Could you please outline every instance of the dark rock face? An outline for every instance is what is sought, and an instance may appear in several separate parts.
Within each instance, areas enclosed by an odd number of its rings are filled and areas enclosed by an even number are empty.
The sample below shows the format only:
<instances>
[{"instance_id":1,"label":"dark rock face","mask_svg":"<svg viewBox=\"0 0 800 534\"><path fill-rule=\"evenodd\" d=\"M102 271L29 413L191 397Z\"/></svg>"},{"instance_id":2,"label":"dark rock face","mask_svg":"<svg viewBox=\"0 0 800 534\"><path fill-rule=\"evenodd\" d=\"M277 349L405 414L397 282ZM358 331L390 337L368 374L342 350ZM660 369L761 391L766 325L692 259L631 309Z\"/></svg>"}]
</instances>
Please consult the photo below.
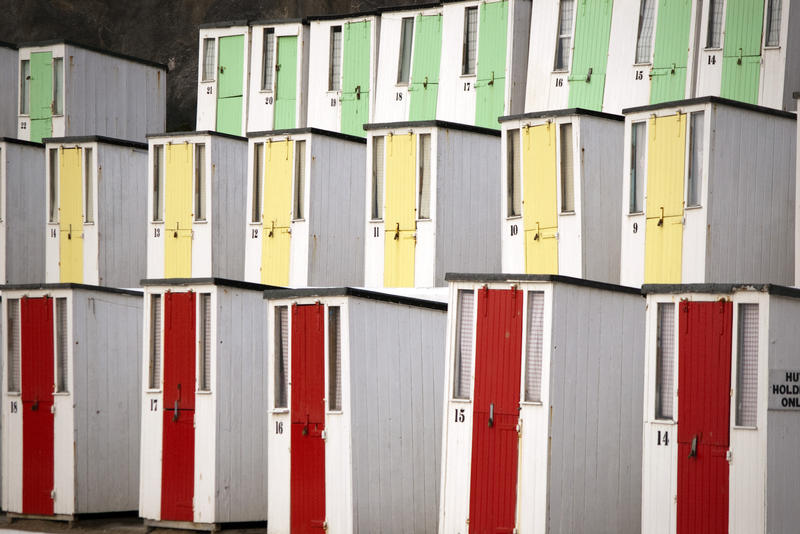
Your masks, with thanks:
<instances>
[{"instance_id":1,"label":"dark rock face","mask_svg":"<svg viewBox=\"0 0 800 534\"><path fill-rule=\"evenodd\" d=\"M402 0L398 2L386 0L69 0L5 0L0 18L0 41L16 43L55 39L65 39L158 62L169 66L167 93L167 131L193 130L195 126L198 43L198 24L218 21L294 18L323 14L356 12L397 5L421 4L430 0Z\"/></svg>"}]
</instances>

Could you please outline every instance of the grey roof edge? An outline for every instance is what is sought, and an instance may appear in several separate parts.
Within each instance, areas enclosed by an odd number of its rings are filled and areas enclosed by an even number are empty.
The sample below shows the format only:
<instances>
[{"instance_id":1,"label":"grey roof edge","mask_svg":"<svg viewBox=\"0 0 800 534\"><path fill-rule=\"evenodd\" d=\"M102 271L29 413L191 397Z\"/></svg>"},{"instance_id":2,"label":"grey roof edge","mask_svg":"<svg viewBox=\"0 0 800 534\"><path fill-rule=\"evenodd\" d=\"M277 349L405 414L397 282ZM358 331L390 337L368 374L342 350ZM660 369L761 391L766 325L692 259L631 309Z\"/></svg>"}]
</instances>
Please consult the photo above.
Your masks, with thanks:
<instances>
[{"instance_id":1,"label":"grey roof edge","mask_svg":"<svg viewBox=\"0 0 800 534\"><path fill-rule=\"evenodd\" d=\"M350 13L344 13L322 14L307 16L306 19L308 22L325 20L336 20L340 19L342 20L356 18L375 16L380 16L380 11L376 9L358 12Z\"/></svg>"},{"instance_id":2,"label":"grey roof edge","mask_svg":"<svg viewBox=\"0 0 800 534\"><path fill-rule=\"evenodd\" d=\"M127 289L76 283L43 283L37 284L12 284L0 285L0 291L14 291L37 290L46 290L50 289L54 290L67 289L96 291L110 293L121 294L141 297L143 293L141 290Z\"/></svg>"},{"instance_id":3,"label":"grey roof edge","mask_svg":"<svg viewBox=\"0 0 800 534\"><path fill-rule=\"evenodd\" d=\"M347 296L392 303L432 309L443 311L447 310L447 303L431 300L387 293L366 289L350 287L325 287L321 288L305 288L291 289L287 288L268 290L264 291L264 299L271 300L316 297L326 297Z\"/></svg>"},{"instance_id":4,"label":"grey roof edge","mask_svg":"<svg viewBox=\"0 0 800 534\"><path fill-rule=\"evenodd\" d=\"M16 50L18 49L18 45L5 41L1 41L0 39L0 47L13 49Z\"/></svg>"},{"instance_id":5,"label":"grey roof edge","mask_svg":"<svg viewBox=\"0 0 800 534\"><path fill-rule=\"evenodd\" d=\"M394 6L389 6L376 9L381 14L388 12L410 11L428 9L439 7L443 7L444 3L445 2L440 1L436 2L431 2L416 4L402 4Z\"/></svg>"},{"instance_id":6,"label":"grey roof edge","mask_svg":"<svg viewBox=\"0 0 800 534\"><path fill-rule=\"evenodd\" d=\"M133 56L110 50L104 49L94 46L85 44L67 39L53 39L51 40L46 40L21 43L17 45L19 49L23 48L40 47L61 44L77 47L98 53L115 57L126 60L143 64L166 71L168 70L166 65L153 61Z\"/></svg>"},{"instance_id":7,"label":"grey roof edge","mask_svg":"<svg viewBox=\"0 0 800 534\"><path fill-rule=\"evenodd\" d=\"M218 132L211 130L200 130L198 131L178 131L174 132L152 133L146 135L147 140L148 139L174 137L184 137L208 135L242 141L247 141L246 137L239 136Z\"/></svg>"},{"instance_id":8,"label":"grey roof edge","mask_svg":"<svg viewBox=\"0 0 800 534\"><path fill-rule=\"evenodd\" d=\"M796 120L797 116L793 113L773 108L751 104L747 103L715 96L705 96L689 99L679 100L622 109L621 113L625 115L642 112L659 110L660 109L709 103L724 105L737 108L771 115L789 119Z\"/></svg>"},{"instance_id":9,"label":"grey roof edge","mask_svg":"<svg viewBox=\"0 0 800 534\"><path fill-rule=\"evenodd\" d=\"M33 142L10 137L0 137L0 142L4 142L34 147L39 148L44 148L44 143L39 143Z\"/></svg>"},{"instance_id":10,"label":"grey roof edge","mask_svg":"<svg viewBox=\"0 0 800 534\"><path fill-rule=\"evenodd\" d=\"M453 122L437 120L425 120L423 121L405 121L381 123L367 123L363 125L364 131L373 130L411 128L436 127L441 128L458 130L500 137L502 131L494 129Z\"/></svg>"},{"instance_id":11,"label":"grey roof edge","mask_svg":"<svg viewBox=\"0 0 800 534\"><path fill-rule=\"evenodd\" d=\"M579 108L569 108L554 110L549 110L537 111L499 117L498 120L500 123L531 118L543 118L554 117L571 116L575 115L580 116L588 116L623 122L626 118L622 115L613 114L577 107Z\"/></svg>"},{"instance_id":12,"label":"grey roof edge","mask_svg":"<svg viewBox=\"0 0 800 534\"><path fill-rule=\"evenodd\" d=\"M89 136L78 136L56 137L43 138L42 142L43 144L54 143L83 143L96 142L134 148L144 150L148 150L148 145L145 143L99 135L91 135Z\"/></svg>"},{"instance_id":13,"label":"grey roof edge","mask_svg":"<svg viewBox=\"0 0 800 534\"><path fill-rule=\"evenodd\" d=\"M695 283L693 284L646 284L642 286L642 294L670 294L693 293L716 294L728 294L735 293L739 291L751 291L764 292L769 294L794 298L800 298L800 288L791 287L782 285L763 283Z\"/></svg>"},{"instance_id":14,"label":"grey roof edge","mask_svg":"<svg viewBox=\"0 0 800 534\"><path fill-rule=\"evenodd\" d=\"M592 288L638 295L642 294L639 288L619 285L610 283L567 276L561 275L535 274L478 273L446 273L445 280L449 282L553 282Z\"/></svg>"},{"instance_id":15,"label":"grey roof edge","mask_svg":"<svg viewBox=\"0 0 800 534\"><path fill-rule=\"evenodd\" d=\"M249 24L251 26L263 26L274 25L276 26L284 24L297 24L308 25L308 22L306 18L287 18L285 19L258 19L250 21Z\"/></svg>"},{"instance_id":16,"label":"grey roof edge","mask_svg":"<svg viewBox=\"0 0 800 534\"><path fill-rule=\"evenodd\" d=\"M143 287L152 286L179 286L202 285L215 285L262 292L271 289L284 289L277 286L273 286L243 281L217 277L200 277L198 278L171 278L149 279L143 279L139 282Z\"/></svg>"},{"instance_id":17,"label":"grey roof edge","mask_svg":"<svg viewBox=\"0 0 800 534\"><path fill-rule=\"evenodd\" d=\"M231 27L248 27L251 23L246 19L241 19L239 20L234 20L202 23L197 26L198 30L201 29L226 28Z\"/></svg>"},{"instance_id":18,"label":"grey roof edge","mask_svg":"<svg viewBox=\"0 0 800 534\"><path fill-rule=\"evenodd\" d=\"M290 135L309 134L320 135L355 142L366 144L366 138L351 135L333 131L311 127L303 128L271 130L248 132L247 137L249 139L260 137L268 137L284 135Z\"/></svg>"}]
</instances>

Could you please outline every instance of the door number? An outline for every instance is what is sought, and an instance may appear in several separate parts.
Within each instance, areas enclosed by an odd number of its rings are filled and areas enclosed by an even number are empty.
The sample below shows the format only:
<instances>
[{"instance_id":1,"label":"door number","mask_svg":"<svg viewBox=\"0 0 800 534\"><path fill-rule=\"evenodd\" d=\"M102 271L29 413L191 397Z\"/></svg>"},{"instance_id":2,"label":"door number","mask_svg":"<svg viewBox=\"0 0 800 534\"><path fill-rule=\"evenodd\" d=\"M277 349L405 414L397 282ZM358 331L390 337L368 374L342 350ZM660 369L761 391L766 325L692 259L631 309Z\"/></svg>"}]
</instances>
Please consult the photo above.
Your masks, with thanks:
<instances>
[{"instance_id":1,"label":"door number","mask_svg":"<svg viewBox=\"0 0 800 534\"><path fill-rule=\"evenodd\" d=\"M465 409L463 408L459 408L455 409L455 422L458 423L463 423L465 420Z\"/></svg>"},{"instance_id":2,"label":"door number","mask_svg":"<svg viewBox=\"0 0 800 534\"><path fill-rule=\"evenodd\" d=\"M559 77L555 78L555 87L563 87L563 78Z\"/></svg>"},{"instance_id":3,"label":"door number","mask_svg":"<svg viewBox=\"0 0 800 534\"><path fill-rule=\"evenodd\" d=\"M518 235L518 225L516 224L512 224L510 228L510 234L511 236L515 236Z\"/></svg>"},{"instance_id":4,"label":"door number","mask_svg":"<svg viewBox=\"0 0 800 534\"><path fill-rule=\"evenodd\" d=\"M206 94L210 95L213 94L213 88L214 87L210 86L206 88Z\"/></svg>"},{"instance_id":5,"label":"door number","mask_svg":"<svg viewBox=\"0 0 800 534\"><path fill-rule=\"evenodd\" d=\"M711 54L713 55L709 55L707 59L709 65L714 65L717 63L716 56L716 55Z\"/></svg>"},{"instance_id":6,"label":"door number","mask_svg":"<svg viewBox=\"0 0 800 534\"><path fill-rule=\"evenodd\" d=\"M257 239L258 237L258 230L257 228L253 228L252 230L251 228L251 238L253 239Z\"/></svg>"},{"instance_id":7,"label":"door number","mask_svg":"<svg viewBox=\"0 0 800 534\"><path fill-rule=\"evenodd\" d=\"M638 223L634 222L632 228L634 234L636 234L638 231Z\"/></svg>"},{"instance_id":8,"label":"door number","mask_svg":"<svg viewBox=\"0 0 800 534\"><path fill-rule=\"evenodd\" d=\"M154 412L158 410L158 399L150 399L150 411Z\"/></svg>"},{"instance_id":9,"label":"door number","mask_svg":"<svg viewBox=\"0 0 800 534\"><path fill-rule=\"evenodd\" d=\"M643 80L643 71L641 70L636 70L635 73L635 80Z\"/></svg>"},{"instance_id":10,"label":"door number","mask_svg":"<svg viewBox=\"0 0 800 534\"><path fill-rule=\"evenodd\" d=\"M281 421L276 421L275 424L275 433L278 434L283 434L283 422Z\"/></svg>"},{"instance_id":11,"label":"door number","mask_svg":"<svg viewBox=\"0 0 800 534\"><path fill-rule=\"evenodd\" d=\"M51 228L50 231L50 237L52 238L56 238L57 236L57 231L55 228Z\"/></svg>"},{"instance_id":12,"label":"door number","mask_svg":"<svg viewBox=\"0 0 800 534\"><path fill-rule=\"evenodd\" d=\"M336 105L336 98L331 98L330 101L330 107L335 107Z\"/></svg>"},{"instance_id":13,"label":"door number","mask_svg":"<svg viewBox=\"0 0 800 534\"><path fill-rule=\"evenodd\" d=\"M18 406L17 401L11 401L10 404L10 413L18 413Z\"/></svg>"},{"instance_id":14,"label":"door number","mask_svg":"<svg viewBox=\"0 0 800 534\"><path fill-rule=\"evenodd\" d=\"M380 237L380 227L376 226L373 229L373 237Z\"/></svg>"},{"instance_id":15,"label":"door number","mask_svg":"<svg viewBox=\"0 0 800 534\"><path fill-rule=\"evenodd\" d=\"M669 445L669 432L667 431L663 431L663 435L660 429L657 433L657 446L665 446Z\"/></svg>"},{"instance_id":16,"label":"door number","mask_svg":"<svg viewBox=\"0 0 800 534\"><path fill-rule=\"evenodd\" d=\"M274 101L273 97L272 96L269 96L265 97L265 104L268 105L272 105Z\"/></svg>"}]
</instances>

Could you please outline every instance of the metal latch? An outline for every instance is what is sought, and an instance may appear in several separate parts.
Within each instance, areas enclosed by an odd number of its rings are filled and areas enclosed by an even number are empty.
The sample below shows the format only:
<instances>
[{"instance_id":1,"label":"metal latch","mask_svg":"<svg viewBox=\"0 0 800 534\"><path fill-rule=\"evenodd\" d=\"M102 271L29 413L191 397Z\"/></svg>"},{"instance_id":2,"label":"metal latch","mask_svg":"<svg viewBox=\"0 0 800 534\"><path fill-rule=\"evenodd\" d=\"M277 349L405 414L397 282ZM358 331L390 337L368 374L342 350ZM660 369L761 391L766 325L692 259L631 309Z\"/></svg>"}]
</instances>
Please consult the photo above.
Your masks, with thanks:
<instances>
[{"instance_id":1,"label":"metal latch","mask_svg":"<svg viewBox=\"0 0 800 534\"><path fill-rule=\"evenodd\" d=\"M692 440L691 445L691 449L688 458L696 457L697 455L697 447L698 437L699 436L695 435Z\"/></svg>"},{"instance_id":2,"label":"metal latch","mask_svg":"<svg viewBox=\"0 0 800 534\"><path fill-rule=\"evenodd\" d=\"M489 415L488 424L489 428L494 426L494 405L492 402L490 405L490 410Z\"/></svg>"},{"instance_id":3,"label":"metal latch","mask_svg":"<svg viewBox=\"0 0 800 534\"><path fill-rule=\"evenodd\" d=\"M660 207L660 217L658 221L657 226L661 227L664 223L664 208L662 207Z\"/></svg>"},{"instance_id":4,"label":"metal latch","mask_svg":"<svg viewBox=\"0 0 800 534\"><path fill-rule=\"evenodd\" d=\"M591 67L589 67L586 78L586 83L590 83L592 74L593 72L593 68Z\"/></svg>"},{"instance_id":5,"label":"metal latch","mask_svg":"<svg viewBox=\"0 0 800 534\"><path fill-rule=\"evenodd\" d=\"M357 87L356 85L355 91L356 99L359 100L360 100L361 92L361 88L359 84Z\"/></svg>"},{"instance_id":6,"label":"metal latch","mask_svg":"<svg viewBox=\"0 0 800 534\"><path fill-rule=\"evenodd\" d=\"M495 74L492 70L490 82L489 80L487 84L488 85L494 85L495 78ZM590 70L591 72L591 69Z\"/></svg>"},{"instance_id":7,"label":"metal latch","mask_svg":"<svg viewBox=\"0 0 800 534\"><path fill-rule=\"evenodd\" d=\"M425 76L423 83L423 85L422 83L424 89L427 89L428 83L428 76Z\"/></svg>"},{"instance_id":8,"label":"metal latch","mask_svg":"<svg viewBox=\"0 0 800 534\"><path fill-rule=\"evenodd\" d=\"M56 413L56 405L54 404L52 404L50 408L51 415Z\"/></svg>"},{"instance_id":9,"label":"metal latch","mask_svg":"<svg viewBox=\"0 0 800 534\"><path fill-rule=\"evenodd\" d=\"M395 234L393 239L395 240L399 240L400 234L399 235L400 230L399 227L399 223L400 222L396 223L396 227Z\"/></svg>"},{"instance_id":10,"label":"metal latch","mask_svg":"<svg viewBox=\"0 0 800 534\"><path fill-rule=\"evenodd\" d=\"M322 430L321 433L321 438L322 440L326 440L327 438L327 430Z\"/></svg>"},{"instance_id":11,"label":"metal latch","mask_svg":"<svg viewBox=\"0 0 800 534\"><path fill-rule=\"evenodd\" d=\"M732 463L732 452L729 448L726 452L726 461L730 463L731 461Z\"/></svg>"},{"instance_id":12,"label":"metal latch","mask_svg":"<svg viewBox=\"0 0 800 534\"><path fill-rule=\"evenodd\" d=\"M56 490L54 489L52 489L50 493L50 498L53 500L57 499L56 498Z\"/></svg>"}]
</instances>

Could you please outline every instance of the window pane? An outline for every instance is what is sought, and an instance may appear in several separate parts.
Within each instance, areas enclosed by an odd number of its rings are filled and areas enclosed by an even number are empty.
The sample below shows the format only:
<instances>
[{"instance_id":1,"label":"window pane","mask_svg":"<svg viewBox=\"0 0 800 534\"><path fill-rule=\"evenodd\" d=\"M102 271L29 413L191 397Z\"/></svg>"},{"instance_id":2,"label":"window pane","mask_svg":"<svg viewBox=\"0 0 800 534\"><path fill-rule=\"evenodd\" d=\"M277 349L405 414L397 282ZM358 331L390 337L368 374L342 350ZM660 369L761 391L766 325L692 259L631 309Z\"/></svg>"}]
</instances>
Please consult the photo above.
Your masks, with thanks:
<instances>
[{"instance_id":1,"label":"window pane","mask_svg":"<svg viewBox=\"0 0 800 534\"><path fill-rule=\"evenodd\" d=\"M67 324L67 313L66 298L56 298L56 372L56 392L63 393L68 391L68 347Z\"/></svg>"},{"instance_id":2,"label":"window pane","mask_svg":"<svg viewBox=\"0 0 800 534\"><path fill-rule=\"evenodd\" d=\"M475 74L476 70L477 42L478 7L468 7L465 10L462 62L462 74L467 75Z\"/></svg>"},{"instance_id":3,"label":"window pane","mask_svg":"<svg viewBox=\"0 0 800 534\"><path fill-rule=\"evenodd\" d=\"M689 159L689 172L687 180L687 206L697 206L701 205L702 183L703 157L703 140L704 112L698 112L690 114L690 125L689 140L690 144Z\"/></svg>"},{"instance_id":4,"label":"window pane","mask_svg":"<svg viewBox=\"0 0 800 534\"><path fill-rule=\"evenodd\" d=\"M205 144L195 144L195 220L201 221L206 219L206 187Z\"/></svg>"},{"instance_id":5,"label":"window pane","mask_svg":"<svg viewBox=\"0 0 800 534\"><path fill-rule=\"evenodd\" d=\"M674 339L674 303L659 303L657 310L658 314L657 321L656 373L655 419L673 419L674 368L674 358L675 354Z\"/></svg>"},{"instance_id":6,"label":"window pane","mask_svg":"<svg viewBox=\"0 0 800 534\"><path fill-rule=\"evenodd\" d=\"M264 30L263 40L262 79L261 89L264 90L269 91L273 90L273 84L275 68L274 61L275 42L274 29L272 28L268 28Z\"/></svg>"},{"instance_id":7,"label":"window pane","mask_svg":"<svg viewBox=\"0 0 800 534\"><path fill-rule=\"evenodd\" d=\"M261 222L262 208L262 188L264 157L264 143L256 143L254 146L254 154L252 192L252 205L251 222L256 223Z\"/></svg>"},{"instance_id":8,"label":"window pane","mask_svg":"<svg viewBox=\"0 0 800 534\"><path fill-rule=\"evenodd\" d=\"M402 19L401 37L398 64L398 70L397 83L408 83L410 76L411 57L413 37L413 29L414 19L411 17Z\"/></svg>"},{"instance_id":9,"label":"window pane","mask_svg":"<svg viewBox=\"0 0 800 534\"><path fill-rule=\"evenodd\" d=\"M161 336L162 330L161 295L152 295L151 299L150 328L150 355L148 385L148 389L159 389L161 386L161 357L162 349Z\"/></svg>"},{"instance_id":10,"label":"window pane","mask_svg":"<svg viewBox=\"0 0 800 534\"><path fill-rule=\"evenodd\" d=\"M21 60L20 75L20 114L27 115L29 114L29 103L30 81L30 64L29 60Z\"/></svg>"},{"instance_id":11,"label":"window pane","mask_svg":"<svg viewBox=\"0 0 800 534\"><path fill-rule=\"evenodd\" d=\"M543 336L544 292L528 292L528 317L526 353L525 398L526 402L537 402L541 401L542 356Z\"/></svg>"},{"instance_id":12,"label":"window pane","mask_svg":"<svg viewBox=\"0 0 800 534\"><path fill-rule=\"evenodd\" d=\"M52 110L54 115L59 115L63 114L63 58L53 58L52 69L53 67L53 101Z\"/></svg>"},{"instance_id":13,"label":"window pane","mask_svg":"<svg viewBox=\"0 0 800 534\"><path fill-rule=\"evenodd\" d=\"M163 221L163 199L164 177L164 149L163 145L153 145L153 204L152 208L153 216L153 221Z\"/></svg>"},{"instance_id":14,"label":"window pane","mask_svg":"<svg viewBox=\"0 0 800 534\"><path fill-rule=\"evenodd\" d=\"M636 54L635 63L651 63L651 57L654 24L655 6L655 0L641 0L640 9Z\"/></svg>"},{"instance_id":15,"label":"window pane","mask_svg":"<svg viewBox=\"0 0 800 534\"><path fill-rule=\"evenodd\" d=\"M721 46L722 24L724 0L710 0L709 6L708 29L706 47L709 48L720 48Z\"/></svg>"},{"instance_id":16,"label":"window pane","mask_svg":"<svg viewBox=\"0 0 800 534\"><path fill-rule=\"evenodd\" d=\"M204 38L203 52L202 79L204 81L212 81L215 77L215 38Z\"/></svg>"},{"instance_id":17,"label":"window pane","mask_svg":"<svg viewBox=\"0 0 800 534\"><path fill-rule=\"evenodd\" d=\"M331 26L330 45L329 70L329 91L339 91L341 80L342 30L342 26Z\"/></svg>"},{"instance_id":18,"label":"window pane","mask_svg":"<svg viewBox=\"0 0 800 534\"><path fill-rule=\"evenodd\" d=\"M520 136L519 129L508 130L507 145L507 213L508 217L521 215L521 171Z\"/></svg>"},{"instance_id":19,"label":"window pane","mask_svg":"<svg viewBox=\"0 0 800 534\"><path fill-rule=\"evenodd\" d=\"M758 374L759 304L741 304L737 307L739 312L738 338L737 384L736 426L756 427L757 423Z\"/></svg>"},{"instance_id":20,"label":"window pane","mask_svg":"<svg viewBox=\"0 0 800 534\"><path fill-rule=\"evenodd\" d=\"M644 195L645 159L646 149L646 122L632 123L631 134L631 150L630 173L630 194L629 213L643 213Z\"/></svg>"},{"instance_id":21,"label":"window pane","mask_svg":"<svg viewBox=\"0 0 800 534\"><path fill-rule=\"evenodd\" d=\"M305 163L306 141L295 141L295 155L294 206L293 217L295 220L304 219L305 215L304 203L305 183Z\"/></svg>"},{"instance_id":22,"label":"window pane","mask_svg":"<svg viewBox=\"0 0 800 534\"><path fill-rule=\"evenodd\" d=\"M419 219L430 219L430 204L431 170L431 138L430 134L420 134L419 138L420 142L419 173L419 196L418 200L419 208Z\"/></svg>"},{"instance_id":23,"label":"window pane","mask_svg":"<svg viewBox=\"0 0 800 534\"><path fill-rule=\"evenodd\" d=\"M782 9L782 0L769 0L768 3L767 22L766 37L766 46L779 46L780 42L781 11Z\"/></svg>"},{"instance_id":24,"label":"window pane","mask_svg":"<svg viewBox=\"0 0 800 534\"><path fill-rule=\"evenodd\" d=\"M49 184L48 188L49 208L48 221L52 223L58 222L58 166L59 162L58 153L58 149L50 149L49 154Z\"/></svg>"},{"instance_id":25,"label":"window pane","mask_svg":"<svg viewBox=\"0 0 800 534\"><path fill-rule=\"evenodd\" d=\"M470 290L460 290L458 297L458 312L456 342L456 352L454 374L454 386L453 397L457 399L470 399L472 360L473 319L474 305L474 292Z\"/></svg>"},{"instance_id":26,"label":"window pane","mask_svg":"<svg viewBox=\"0 0 800 534\"><path fill-rule=\"evenodd\" d=\"M287 408L288 369L289 347L289 337L288 310L287 306L279 306L275 308L275 314L274 333L275 337L274 364L274 408Z\"/></svg>"},{"instance_id":27,"label":"window pane","mask_svg":"<svg viewBox=\"0 0 800 534\"><path fill-rule=\"evenodd\" d=\"M572 123L560 124L560 128L561 184L561 212L574 212L574 173Z\"/></svg>"},{"instance_id":28,"label":"window pane","mask_svg":"<svg viewBox=\"0 0 800 534\"><path fill-rule=\"evenodd\" d=\"M329 367L328 371L329 385L328 391L329 405L329 410L334 411L338 411L342 409L341 359L341 340L340 311L340 307L329 307L328 335L328 349Z\"/></svg>"},{"instance_id":29,"label":"window pane","mask_svg":"<svg viewBox=\"0 0 800 534\"><path fill-rule=\"evenodd\" d=\"M204 293L200 295L200 332L199 363L198 367L200 375L198 381L199 391L211 391L211 294Z\"/></svg>"},{"instance_id":30,"label":"window pane","mask_svg":"<svg viewBox=\"0 0 800 534\"><path fill-rule=\"evenodd\" d=\"M84 198L85 222L90 223L94 221L94 173L93 152L91 148L83 148L84 158L84 177L85 181L84 186Z\"/></svg>"},{"instance_id":31,"label":"window pane","mask_svg":"<svg viewBox=\"0 0 800 534\"><path fill-rule=\"evenodd\" d=\"M384 137L380 136L375 136L373 140L372 175L372 202L371 219L380 221L383 217L383 197L384 175Z\"/></svg>"},{"instance_id":32,"label":"window pane","mask_svg":"<svg viewBox=\"0 0 800 534\"><path fill-rule=\"evenodd\" d=\"M567 70L569 67L569 62L573 22L574 12L574 0L560 0L559 7L559 15L558 38L554 70Z\"/></svg>"},{"instance_id":33,"label":"window pane","mask_svg":"<svg viewBox=\"0 0 800 534\"><path fill-rule=\"evenodd\" d=\"M8 392L20 393L20 303L19 299L10 299L7 304L7 333L8 337L7 342L8 357L7 366L7 386Z\"/></svg>"}]
</instances>

